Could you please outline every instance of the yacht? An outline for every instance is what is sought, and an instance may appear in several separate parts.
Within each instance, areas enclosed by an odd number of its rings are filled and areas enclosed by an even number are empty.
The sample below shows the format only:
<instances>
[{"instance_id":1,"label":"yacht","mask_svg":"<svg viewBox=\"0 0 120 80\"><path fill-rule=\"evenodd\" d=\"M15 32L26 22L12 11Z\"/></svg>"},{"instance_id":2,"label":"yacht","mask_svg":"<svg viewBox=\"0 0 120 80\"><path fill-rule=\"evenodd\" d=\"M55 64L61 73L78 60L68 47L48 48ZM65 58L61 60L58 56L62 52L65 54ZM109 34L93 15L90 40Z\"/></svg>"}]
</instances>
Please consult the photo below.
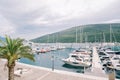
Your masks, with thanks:
<instances>
[{"instance_id":1,"label":"yacht","mask_svg":"<svg viewBox=\"0 0 120 80\"><path fill-rule=\"evenodd\" d=\"M53 51L57 50L57 47L56 46L52 46L51 45L50 50Z\"/></svg>"},{"instance_id":2,"label":"yacht","mask_svg":"<svg viewBox=\"0 0 120 80\"><path fill-rule=\"evenodd\" d=\"M89 67L91 64L91 62L90 55L78 54L71 53L68 58L64 59L61 60L66 64L68 64L74 66Z\"/></svg>"},{"instance_id":3,"label":"yacht","mask_svg":"<svg viewBox=\"0 0 120 80\"><path fill-rule=\"evenodd\" d=\"M114 55L111 59L111 61L113 65L113 66L115 69L120 71L120 57L116 55Z\"/></svg>"},{"instance_id":4,"label":"yacht","mask_svg":"<svg viewBox=\"0 0 120 80\"><path fill-rule=\"evenodd\" d=\"M45 48L40 48L42 49L38 48L37 48L35 52L38 53L46 53L47 52Z\"/></svg>"}]
</instances>

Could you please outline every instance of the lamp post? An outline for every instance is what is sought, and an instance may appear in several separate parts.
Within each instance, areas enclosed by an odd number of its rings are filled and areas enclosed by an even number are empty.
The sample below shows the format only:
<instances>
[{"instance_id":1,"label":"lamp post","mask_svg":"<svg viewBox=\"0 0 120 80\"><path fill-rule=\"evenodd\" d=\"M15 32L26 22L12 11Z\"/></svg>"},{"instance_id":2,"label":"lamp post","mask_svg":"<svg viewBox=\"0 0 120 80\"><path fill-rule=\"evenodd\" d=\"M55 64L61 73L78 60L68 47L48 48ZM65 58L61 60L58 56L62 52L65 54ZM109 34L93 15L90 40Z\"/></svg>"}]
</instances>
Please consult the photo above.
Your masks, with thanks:
<instances>
[{"instance_id":1,"label":"lamp post","mask_svg":"<svg viewBox=\"0 0 120 80\"><path fill-rule=\"evenodd\" d=\"M51 58L52 62L52 71L54 71L54 56L53 54Z\"/></svg>"}]
</instances>

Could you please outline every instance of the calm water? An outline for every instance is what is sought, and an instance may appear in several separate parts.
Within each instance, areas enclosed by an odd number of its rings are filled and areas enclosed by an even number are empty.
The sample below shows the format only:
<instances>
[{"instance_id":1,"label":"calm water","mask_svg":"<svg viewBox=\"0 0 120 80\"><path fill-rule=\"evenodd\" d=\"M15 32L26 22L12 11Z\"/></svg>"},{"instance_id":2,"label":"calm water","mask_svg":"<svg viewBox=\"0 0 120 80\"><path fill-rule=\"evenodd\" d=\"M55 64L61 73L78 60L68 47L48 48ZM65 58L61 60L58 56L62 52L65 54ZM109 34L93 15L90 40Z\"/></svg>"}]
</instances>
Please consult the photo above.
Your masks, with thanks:
<instances>
[{"instance_id":1,"label":"calm water","mask_svg":"<svg viewBox=\"0 0 120 80\"><path fill-rule=\"evenodd\" d=\"M81 73L83 73L83 68L81 67L75 67L68 65L64 64L64 61L63 63L61 59L69 57L69 54L74 50L72 49L64 49L62 50L53 51L49 52L40 54L35 54L35 59L36 61L35 62L31 62L30 60L23 58L20 60L20 62L29 64L38 66L42 67L51 68L52 70L52 61L51 57L54 56L54 68L58 70L62 70L74 72Z\"/></svg>"}]
</instances>

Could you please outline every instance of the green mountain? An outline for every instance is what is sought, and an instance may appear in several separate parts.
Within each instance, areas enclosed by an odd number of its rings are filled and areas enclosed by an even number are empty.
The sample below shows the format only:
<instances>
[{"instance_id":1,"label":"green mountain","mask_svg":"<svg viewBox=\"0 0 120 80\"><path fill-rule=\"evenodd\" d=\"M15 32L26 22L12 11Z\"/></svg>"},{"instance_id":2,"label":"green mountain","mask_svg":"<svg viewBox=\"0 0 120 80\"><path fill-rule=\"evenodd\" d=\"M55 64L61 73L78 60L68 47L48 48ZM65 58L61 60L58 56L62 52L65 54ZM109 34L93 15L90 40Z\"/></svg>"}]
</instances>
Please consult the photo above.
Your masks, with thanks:
<instances>
[{"instance_id":1,"label":"green mountain","mask_svg":"<svg viewBox=\"0 0 120 80\"><path fill-rule=\"evenodd\" d=\"M113 23L109 24L94 24L84 25L73 27L69 29L58 32L52 34L44 35L44 36L33 39L31 41L39 43L52 43L57 42L66 43L81 42L120 42L120 23Z\"/></svg>"}]
</instances>

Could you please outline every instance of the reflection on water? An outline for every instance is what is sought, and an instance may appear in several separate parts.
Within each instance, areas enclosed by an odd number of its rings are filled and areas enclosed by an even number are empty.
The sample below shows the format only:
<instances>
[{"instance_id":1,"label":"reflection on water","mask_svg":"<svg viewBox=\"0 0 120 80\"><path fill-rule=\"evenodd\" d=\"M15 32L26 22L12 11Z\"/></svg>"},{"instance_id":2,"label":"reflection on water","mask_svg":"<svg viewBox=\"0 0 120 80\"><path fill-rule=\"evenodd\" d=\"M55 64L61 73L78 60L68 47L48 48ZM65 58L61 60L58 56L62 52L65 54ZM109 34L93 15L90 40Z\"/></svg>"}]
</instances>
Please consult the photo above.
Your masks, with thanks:
<instances>
[{"instance_id":1,"label":"reflection on water","mask_svg":"<svg viewBox=\"0 0 120 80\"><path fill-rule=\"evenodd\" d=\"M120 70L115 70L116 79L117 78L119 78L120 80Z\"/></svg>"},{"instance_id":2,"label":"reflection on water","mask_svg":"<svg viewBox=\"0 0 120 80\"><path fill-rule=\"evenodd\" d=\"M84 68L82 67L70 66L72 65L66 64L61 65L66 68L72 69L76 69L76 72L79 73L84 73Z\"/></svg>"}]
</instances>

